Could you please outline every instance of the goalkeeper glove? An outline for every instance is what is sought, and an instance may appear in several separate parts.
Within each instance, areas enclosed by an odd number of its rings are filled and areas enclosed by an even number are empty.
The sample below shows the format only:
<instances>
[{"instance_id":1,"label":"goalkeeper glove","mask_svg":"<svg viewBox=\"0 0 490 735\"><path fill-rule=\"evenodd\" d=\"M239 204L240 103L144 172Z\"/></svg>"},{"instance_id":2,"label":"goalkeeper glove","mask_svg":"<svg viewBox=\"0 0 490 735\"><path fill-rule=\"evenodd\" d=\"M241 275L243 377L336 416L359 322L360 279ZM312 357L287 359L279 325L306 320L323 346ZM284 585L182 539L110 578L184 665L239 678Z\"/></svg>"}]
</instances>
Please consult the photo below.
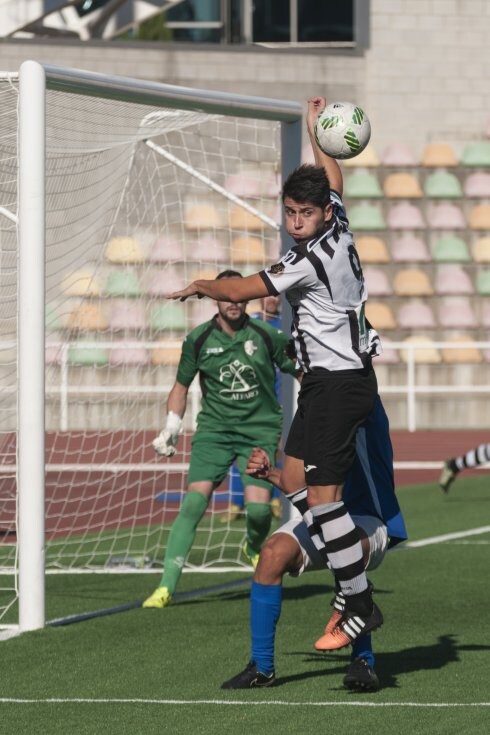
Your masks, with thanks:
<instances>
[{"instance_id":1,"label":"goalkeeper glove","mask_svg":"<svg viewBox=\"0 0 490 735\"><path fill-rule=\"evenodd\" d=\"M152 442L152 446L159 455L170 457L176 453L176 448L175 446L182 429L182 419L175 413L170 411L167 416L167 420L165 428L160 433Z\"/></svg>"}]
</instances>

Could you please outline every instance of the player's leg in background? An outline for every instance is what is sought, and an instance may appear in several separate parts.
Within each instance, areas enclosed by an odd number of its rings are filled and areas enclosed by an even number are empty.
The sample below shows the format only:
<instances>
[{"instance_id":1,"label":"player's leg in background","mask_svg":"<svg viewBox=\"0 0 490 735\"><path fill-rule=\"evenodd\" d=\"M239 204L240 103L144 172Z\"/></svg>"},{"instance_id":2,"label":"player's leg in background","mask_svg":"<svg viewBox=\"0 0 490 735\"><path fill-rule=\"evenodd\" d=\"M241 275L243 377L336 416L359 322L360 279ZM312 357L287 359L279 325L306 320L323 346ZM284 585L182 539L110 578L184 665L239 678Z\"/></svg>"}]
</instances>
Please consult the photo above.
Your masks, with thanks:
<instances>
[{"instance_id":1,"label":"player's leg in background","mask_svg":"<svg viewBox=\"0 0 490 735\"><path fill-rule=\"evenodd\" d=\"M465 469L470 469L490 462L490 444L482 444L462 455L446 460L443 467L439 480L439 484L442 490L447 493L451 485L459 472Z\"/></svg>"}]
</instances>

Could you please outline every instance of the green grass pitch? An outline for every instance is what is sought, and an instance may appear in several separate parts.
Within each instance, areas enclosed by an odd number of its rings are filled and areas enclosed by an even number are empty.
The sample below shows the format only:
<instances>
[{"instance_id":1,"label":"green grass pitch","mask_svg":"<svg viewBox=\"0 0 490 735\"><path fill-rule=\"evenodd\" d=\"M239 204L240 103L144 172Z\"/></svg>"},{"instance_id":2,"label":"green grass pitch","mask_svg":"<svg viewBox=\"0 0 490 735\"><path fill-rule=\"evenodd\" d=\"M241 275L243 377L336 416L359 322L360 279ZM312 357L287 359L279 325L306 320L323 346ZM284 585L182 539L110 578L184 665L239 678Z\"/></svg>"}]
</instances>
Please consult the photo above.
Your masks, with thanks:
<instances>
[{"instance_id":1,"label":"green grass pitch","mask_svg":"<svg viewBox=\"0 0 490 735\"><path fill-rule=\"evenodd\" d=\"M134 609L62 627L50 627L1 642L0 714L1 732L91 735L174 733L178 735L321 732L344 735L361 731L385 735L451 734L482 735L490 730L489 656L490 648L488 573L490 558L490 480L485 474L476 478L459 478L446 498L435 485L404 488L398 492L412 543L426 539L427 543L389 553L382 566L370 576L375 585L377 600L385 616L385 624L374 636L376 668L382 687L379 692L364 695L347 692L341 683L348 661L348 650L328 655L315 652L312 645L328 618L332 587L328 573L316 572L285 581L283 605L276 640L277 686L264 690L222 691L219 684L243 668L249 656L248 600L247 576L242 573L215 575L184 574L180 592L188 592L239 580L244 584L208 593L191 595L164 611ZM144 598L158 580L158 574L55 576L47 577L47 619L79 612L107 608ZM458 535L443 542L436 537L448 534Z\"/></svg>"}]
</instances>

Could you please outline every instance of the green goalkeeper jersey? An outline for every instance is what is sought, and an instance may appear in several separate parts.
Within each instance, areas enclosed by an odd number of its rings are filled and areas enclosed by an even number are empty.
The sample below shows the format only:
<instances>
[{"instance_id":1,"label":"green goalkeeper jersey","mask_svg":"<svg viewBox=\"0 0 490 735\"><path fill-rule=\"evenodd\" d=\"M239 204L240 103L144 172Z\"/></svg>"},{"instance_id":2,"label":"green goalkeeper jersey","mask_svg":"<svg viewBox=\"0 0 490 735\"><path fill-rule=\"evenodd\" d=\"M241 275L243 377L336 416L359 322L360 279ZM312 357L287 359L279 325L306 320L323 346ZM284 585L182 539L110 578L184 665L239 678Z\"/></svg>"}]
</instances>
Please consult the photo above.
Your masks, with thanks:
<instances>
[{"instance_id":1,"label":"green goalkeeper jersey","mask_svg":"<svg viewBox=\"0 0 490 735\"><path fill-rule=\"evenodd\" d=\"M216 317L200 325L190 332L183 342L182 353L177 373L177 381L188 387L198 372L202 394L202 406L197 418L198 431L234 432L249 437L255 441L261 436L267 437L272 430L276 434L281 431L282 410L275 393L276 366L283 372L294 374L296 370L294 362L286 356L285 350L289 340L285 334L265 322L258 322L246 316L241 328L232 337L222 330Z\"/></svg>"}]
</instances>

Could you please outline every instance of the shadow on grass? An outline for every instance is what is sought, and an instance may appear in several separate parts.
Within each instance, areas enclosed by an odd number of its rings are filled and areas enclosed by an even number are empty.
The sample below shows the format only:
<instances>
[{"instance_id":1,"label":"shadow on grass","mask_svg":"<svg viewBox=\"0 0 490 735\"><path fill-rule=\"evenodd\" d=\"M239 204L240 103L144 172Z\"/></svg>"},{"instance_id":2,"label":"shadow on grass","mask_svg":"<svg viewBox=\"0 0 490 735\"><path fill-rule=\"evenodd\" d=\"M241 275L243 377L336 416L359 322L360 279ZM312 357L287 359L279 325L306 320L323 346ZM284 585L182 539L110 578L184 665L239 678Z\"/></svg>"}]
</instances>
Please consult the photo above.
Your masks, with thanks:
<instances>
[{"instance_id":1,"label":"shadow on grass","mask_svg":"<svg viewBox=\"0 0 490 735\"><path fill-rule=\"evenodd\" d=\"M449 634L439 637L436 644L425 646L416 646L399 651L376 653L376 664L375 669L380 681L380 689L399 688L398 676L419 671L439 670L451 663L458 662L460 651L490 651L490 646L475 644L458 645L456 636ZM296 675L281 677L277 680L277 685L313 678L320 676L345 675L350 660L346 655L303 652L290 652L289 655L304 656L304 663L328 660L330 666L322 670L304 671ZM331 662L342 662L342 666L332 667ZM344 689L340 686L333 686L332 690Z\"/></svg>"}]
</instances>

